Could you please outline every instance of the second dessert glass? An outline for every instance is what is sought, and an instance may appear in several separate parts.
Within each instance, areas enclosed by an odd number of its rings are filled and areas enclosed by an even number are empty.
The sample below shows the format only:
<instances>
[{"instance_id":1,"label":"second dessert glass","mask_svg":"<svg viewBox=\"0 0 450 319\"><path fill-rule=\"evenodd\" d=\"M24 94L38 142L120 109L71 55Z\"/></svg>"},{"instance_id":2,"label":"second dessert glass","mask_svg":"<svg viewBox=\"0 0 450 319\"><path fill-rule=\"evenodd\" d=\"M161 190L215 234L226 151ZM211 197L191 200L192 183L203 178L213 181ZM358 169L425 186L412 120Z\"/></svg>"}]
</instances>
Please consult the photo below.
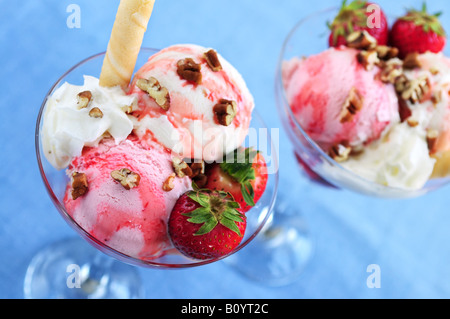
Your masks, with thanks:
<instances>
[{"instance_id":1,"label":"second dessert glass","mask_svg":"<svg viewBox=\"0 0 450 319\"><path fill-rule=\"evenodd\" d=\"M69 178L64 170L57 170L50 165L43 155L41 139L41 133L47 98L65 82L75 85L82 85L84 74L99 77L104 57L104 52L86 59L74 66L61 77L50 90L43 102L38 116L35 135L37 160L43 181L49 195L57 210L64 219L84 240L72 239L57 243L37 254L29 266L25 278L24 291L27 298L141 298L143 292L136 266L163 269L175 269L201 266L222 260L228 256L206 260L196 260L188 258L174 251L156 259L150 260L143 260L131 257L108 246L94 237L75 222L65 209L63 199ZM231 254L243 248L256 237L270 217L277 191L278 177L276 168L269 176L266 190L255 207L246 213L247 219L247 228L242 242ZM250 133L243 146L258 149L263 146L263 153L271 154L274 161L273 165L277 166L277 157L266 127L260 117L255 112L250 127ZM140 53L136 65L141 67L151 55L155 54L159 50L143 48Z\"/></svg>"},{"instance_id":2,"label":"second dessert glass","mask_svg":"<svg viewBox=\"0 0 450 319\"><path fill-rule=\"evenodd\" d=\"M305 170L309 177L321 184L341 189L346 189L369 196L382 198L401 199L418 197L437 189L449 183L450 178L435 179L429 180L423 188L416 190L410 190L386 186L365 179L345 168L335 161L314 142L303 129L295 117L286 97L282 76L282 67L283 63L295 57L307 57L321 52L328 48L328 37L329 31L326 21L332 21L338 12L338 8L330 8L312 15L298 22L288 35L283 45L278 63L275 82L276 100L279 113L284 127L293 145L295 154L299 163Z\"/></svg>"},{"instance_id":3,"label":"second dessert glass","mask_svg":"<svg viewBox=\"0 0 450 319\"><path fill-rule=\"evenodd\" d=\"M383 199L406 199L420 196L437 189L449 183L450 178L431 180L422 189L413 191L385 186L365 179L348 170L335 161L311 139L296 119L286 98L282 76L282 66L284 62L296 57L307 57L322 52L328 48L328 39L329 31L327 21L333 21L340 8L329 8L313 14L299 21L288 34L282 46L276 71L275 84L276 105L284 128L292 144L295 157L305 176L313 181L317 187L331 187L337 190L344 189L372 197ZM301 213L301 206L293 201L301 202L301 189L297 189L293 183L288 190L280 186L279 196L286 193L290 201L286 202L279 198L273 215L272 227L266 229L250 246L258 257L259 264L255 262L248 266L239 262L239 254L234 255L226 261L232 262L250 277L269 284L278 285L288 284L297 279L303 272L304 267L310 260L314 246L313 236L308 230L307 223ZM291 181L295 183L294 172Z\"/></svg>"}]
</instances>

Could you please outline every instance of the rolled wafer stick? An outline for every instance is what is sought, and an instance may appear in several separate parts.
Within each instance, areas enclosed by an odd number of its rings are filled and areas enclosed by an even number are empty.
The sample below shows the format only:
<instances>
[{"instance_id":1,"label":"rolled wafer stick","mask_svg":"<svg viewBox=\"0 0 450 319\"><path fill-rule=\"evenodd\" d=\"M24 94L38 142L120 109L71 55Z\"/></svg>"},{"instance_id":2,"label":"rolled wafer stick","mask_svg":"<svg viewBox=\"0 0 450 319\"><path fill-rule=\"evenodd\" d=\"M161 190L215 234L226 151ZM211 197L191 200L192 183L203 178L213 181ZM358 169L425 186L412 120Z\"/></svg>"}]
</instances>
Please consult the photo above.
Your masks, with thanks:
<instances>
[{"instance_id":1,"label":"rolled wafer stick","mask_svg":"<svg viewBox=\"0 0 450 319\"><path fill-rule=\"evenodd\" d=\"M100 85L104 87L109 87L120 86L124 87L128 85L131 79L135 66L138 54L140 50L145 32L152 13L155 0L121 0L119 6L104 60L100 77Z\"/></svg>"}]
</instances>

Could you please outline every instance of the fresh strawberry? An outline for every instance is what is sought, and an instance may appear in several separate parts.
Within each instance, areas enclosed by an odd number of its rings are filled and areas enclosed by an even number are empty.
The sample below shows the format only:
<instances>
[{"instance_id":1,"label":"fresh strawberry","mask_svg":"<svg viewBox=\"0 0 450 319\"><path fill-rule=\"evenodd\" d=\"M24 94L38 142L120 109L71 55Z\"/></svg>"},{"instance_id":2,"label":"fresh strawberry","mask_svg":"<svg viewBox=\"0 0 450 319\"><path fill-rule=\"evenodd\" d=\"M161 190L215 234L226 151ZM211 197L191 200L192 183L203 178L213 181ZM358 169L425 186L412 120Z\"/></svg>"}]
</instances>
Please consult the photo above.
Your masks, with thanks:
<instances>
[{"instance_id":1,"label":"fresh strawberry","mask_svg":"<svg viewBox=\"0 0 450 319\"><path fill-rule=\"evenodd\" d=\"M240 206L239 211L244 213L251 209L258 202L265 190L268 178L267 165L265 160L261 153L249 148L244 149L239 148L230 156L225 157L223 163L216 163L211 165L208 169L206 174L208 178L205 188L213 190L225 191L231 194Z\"/></svg>"},{"instance_id":2,"label":"fresh strawberry","mask_svg":"<svg viewBox=\"0 0 450 319\"><path fill-rule=\"evenodd\" d=\"M353 1L349 4L347 4L347 0L344 0L340 10L333 22L328 24L331 31L329 38L329 47L338 47L342 45L347 45L347 37L355 31L366 31L377 40L378 45L385 45L388 43L389 33L389 29L387 19L385 14L381 9L377 12L374 12L368 9L369 6L374 4L366 1L358 0ZM375 15L379 12L379 16ZM369 24L369 19L371 23Z\"/></svg>"},{"instance_id":3,"label":"fresh strawberry","mask_svg":"<svg viewBox=\"0 0 450 319\"><path fill-rule=\"evenodd\" d=\"M433 14L435 15L428 14L426 4L424 4L422 10L420 11L412 9L404 16L396 20L390 32L390 44L398 48L400 57L404 58L410 53L424 53L428 51L435 53L443 51L446 43L446 34L439 20L441 13Z\"/></svg>"},{"instance_id":4,"label":"fresh strawberry","mask_svg":"<svg viewBox=\"0 0 450 319\"><path fill-rule=\"evenodd\" d=\"M246 219L244 215L236 210L240 206L234 200L231 195L225 192L202 190L196 189L181 196L177 201L170 215L168 226L169 235L174 246L183 254L191 258L200 259L207 259L221 257L233 251L241 243L246 227Z\"/></svg>"}]
</instances>

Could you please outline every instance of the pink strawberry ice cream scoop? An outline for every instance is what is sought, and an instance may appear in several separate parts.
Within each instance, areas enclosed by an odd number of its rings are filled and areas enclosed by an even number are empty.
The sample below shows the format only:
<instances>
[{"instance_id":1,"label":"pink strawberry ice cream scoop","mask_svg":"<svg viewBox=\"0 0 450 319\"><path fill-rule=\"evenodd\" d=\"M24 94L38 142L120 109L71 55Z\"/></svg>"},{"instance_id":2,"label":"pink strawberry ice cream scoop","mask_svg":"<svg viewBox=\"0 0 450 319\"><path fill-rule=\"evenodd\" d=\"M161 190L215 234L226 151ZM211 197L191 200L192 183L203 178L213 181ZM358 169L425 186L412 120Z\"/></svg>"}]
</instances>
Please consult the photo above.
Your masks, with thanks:
<instances>
[{"instance_id":1,"label":"pink strawberry ice cream scoop","mask_svg":"<svg viewBox=\"0 0 450 319\"><path fill-rule=\"evenodd\" d=\"M202 159L206 161L213 161L232 151L241 145L247 135L251 119L251 114L254 107L254 100L243 79L235 68L214 50L195 45L176 45L167 48L150 57L147 63L137 72L131 85L129 93L138 97L139 109L132 113L137 119L135 125L135 132L142 139L149 137L157 140L175 153L185 158ZM148 92L156 89L158 96ZM150 90L142 84L150 84Z\"/></svg>"},{"instance_id":2,"label":"pink strawberry ice cream scoop","mask_svg":"<svg viewBox=\"0 0 450 319\"><path fill-rule=\"evenodd\" d=\"M187 191L191 189L191 182L188 177L182 178L174 177L171 189L164 189L165 181L173 174L172 159L169 151L159 144L148 141L146 150L135 141L128 139L118 145L111 139L104 139L97 148L86 148L82 155L73 160L67 171L73 182L68 185L64 201L65 206L69 214L80 226L97 239L114 249L122 253L139 259L148 260L155 258L164 254L171 246L167 233L167 224L170 213L177 199ZM81 196L77 197L78 186L74 173L84 178L88 190Z\"/></svg>"},{"instance_id":3,"label":"pink strawberry ice cream scoop","mask_svg":"<svg viewBox=\"0 0 450 319\"><path fill-rule=\"evenodd\" d=\"M380 71L378 67L374 67L371 71L367 71L357 60L358 50L342 47L329 49L317 55L304 59L295 58L283 64L283 80L287 99L297 120L307 134L325 150L340 144L348 144L354 148L360 148L379 138L390 124L399 121L398 99L393 85L383 83L376 76Z\"/></svg>"}]
</instances>

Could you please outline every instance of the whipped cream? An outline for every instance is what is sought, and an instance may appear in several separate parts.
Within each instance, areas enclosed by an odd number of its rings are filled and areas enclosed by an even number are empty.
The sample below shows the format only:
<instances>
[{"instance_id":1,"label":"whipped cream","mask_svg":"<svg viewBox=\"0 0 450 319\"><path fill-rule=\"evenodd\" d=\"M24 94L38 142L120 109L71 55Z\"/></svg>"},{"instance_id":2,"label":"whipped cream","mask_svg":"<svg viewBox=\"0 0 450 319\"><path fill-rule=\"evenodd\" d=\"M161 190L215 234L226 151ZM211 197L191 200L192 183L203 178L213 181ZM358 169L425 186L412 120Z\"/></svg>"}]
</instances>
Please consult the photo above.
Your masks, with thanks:
<instances>
[{"instance_id":1,"label":"whipped cream","mask_svg":"<svg viewBox=\"0 0 450 319\"><path fill-rule=\"evenodd\" d=\"M435 160L430 157L427 143L425 130L419 126L415 127L410 127L406 122L394 126L382 139L373 143L366 148L362 154L351 158L341 165L368 180L373 181L386 186L405 189L417 190L423 187L430 177L433 171Z\"/></svg>"},{"instance_id":2,"label":"whipped cream","mask_svg":"<svg viewBox=\"0 0 450 319\"><path fill-rule=\"evenodd\" d=\"M84 84L80 86L72 85L66 82L47 99L41 134L43 150L46 158L56 169L65 169L74 157L80 156L85 146L97 146L100 140L107 134L111 135L118 144L126 139L133 129L133 123L130 117L125 112L127 107L136 107L136 98L128 95L119 87L108 88L100 86L97 78L89 76L84 76ZM84 91L90 91L92 95L91 103L85 108L79 109L77 95ZM90 117L89 112L96 107L104 114L101 118Z\"/></svg>"}]
</instances>

